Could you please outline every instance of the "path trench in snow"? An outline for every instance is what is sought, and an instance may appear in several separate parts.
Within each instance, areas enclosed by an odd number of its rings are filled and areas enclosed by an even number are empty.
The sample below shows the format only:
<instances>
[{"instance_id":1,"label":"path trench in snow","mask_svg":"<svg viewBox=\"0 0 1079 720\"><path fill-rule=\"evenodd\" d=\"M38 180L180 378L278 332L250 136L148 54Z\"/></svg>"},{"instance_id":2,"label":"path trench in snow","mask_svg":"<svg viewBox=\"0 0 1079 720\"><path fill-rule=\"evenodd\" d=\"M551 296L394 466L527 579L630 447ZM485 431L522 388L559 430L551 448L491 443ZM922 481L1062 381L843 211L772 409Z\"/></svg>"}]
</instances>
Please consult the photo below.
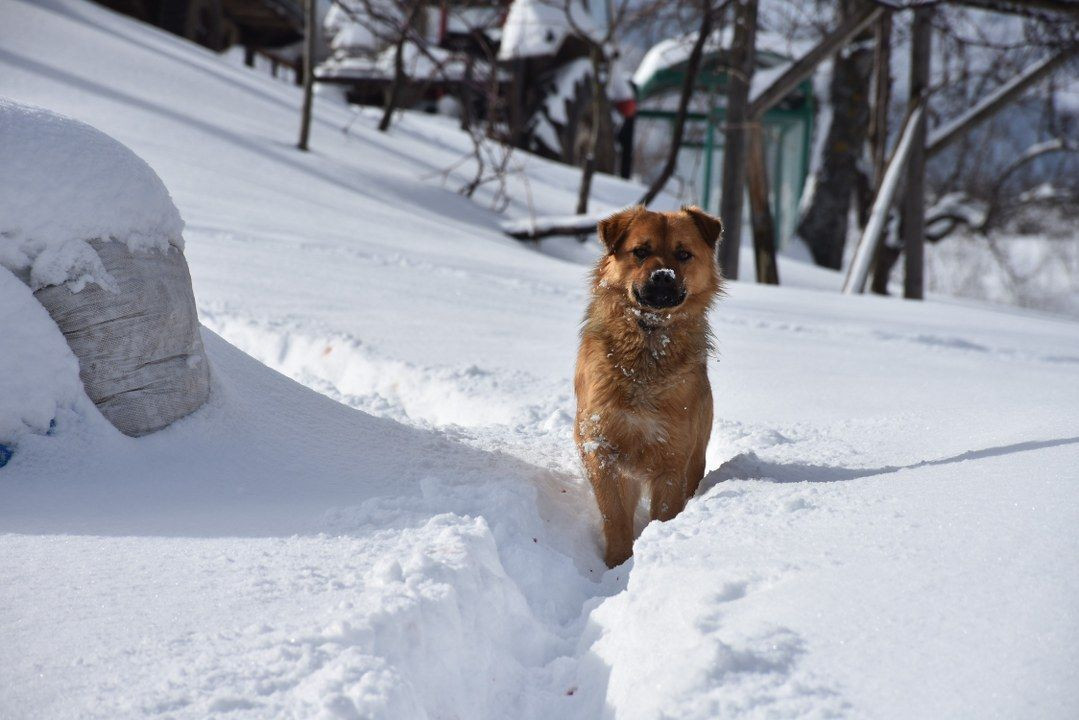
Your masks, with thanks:
<instances>
[{"instance_id":1,"label":"path trench in snow","mask_svg":"<svg viewBox=\"0 0 1079 720\"><path fill-rule=\"evenodd\" d=\"M923 521L894 500L888 482L909 483L917 476L951 477L952 468L978 461L990 487L996 470L1036 452L1064 453L1079 444L1079 436L1009 443L912 460L880 463L889 453L865 454L865 445L850 440L860 426L867 436L890 431L894 421L846 419L834 427L826 423L752 424L717 416L709 452L709 475L683 515L670 523L649 525L631 563L608 573L600 561L598 524L591 494L581 478L572 439L572 402L568 381L469 366L461 369L425 367L381 357L376 349L346 335L315 336L293 326L240 319L212 311L202 313L206 323L256 358L313 389L351 407L435 432L486 452L511 454L538 468L531 480L508 476L492 484L470 486L467 477L424 483L425 512L485 518L500 565L530 611L512 650L501 635L477 635L493 655L513 655L524 644L540 647L510 683L512 699L488 716L532 718L671 717L850 715L873 699L853 691L837 676L806 659L811 648L826 655L834 639L797 630L797 603L769 599L776 591L830 572L866 573L855 566L847 570L829 545L844 535L891 578L917 583L927 564L921 547L897 555L895 547L917 547ZM887 346L898 339L918 344L943 361L987 352L966 339L942 342L927 336L822 327L817 331ZM1055 367L1041 351L993 350L998 363ZM803 334L798 324L757 322L759 332ZM882 603L873 590L882 581L871 572L864 576L865 602ZM647 620L657 599L672 606L653 627ZM655 677L663 692L642 692L641 677ZM927 517L956 502L949 497L923 511ZM816 533L821 537L799 554L790 552ZM916 504L934 497L924 489L911 496ZM736 314L720 323L750 324ZM980 563L976 544L971 559L956 562ZM872 531L859 527L868 512ZM724 539L723 526L741 529ZM836 489L850 481L861 482L841 492ZM888 567L909 567L898 577ZM818 597L823 609L836 601ZM678 621L682 603L690 614ZM805 592L820 592L812 581Z\"/></svg>"},{"instance_id":2,"label":"path trench in snow","mask_svg":"<svg viewBox=\"0 0 1079 720\"><path fill-rule=\"evenodd\" d=\"M548 399L518 408L520 400L498 385L507 382L517 394L540 381L521 372L506 378L473 366L459 370L425 368L381 357L358 339L344 335L313 336L286 324L237 319L224 313L202 310L204 324L259 361L322 394L355 409L429 430L488 452L515 454L527 462L546 465L531 478L507 477L494 486L489 482L470 485L468 478L434 479L422 484L423 500L420 512L449 513L461 518L482 517L489 528L500 563L529 607L532 623L520 629L529 635L513 638L515 645L538 644L542 649L518 680L520 696L511 701L513 708L480 717L548 718L557 706L565 717L597 717L604 703L603 664L581 637L588 633L590 611L604 599L625 589L629 565L609 572L600 558L598 519L591 493L580 476L572 435L572 399L564 393L535 393ZM352 528L369 521L367 509L345 510L330 518L330 530ZM417 512L415 500L370 502L382 512L400 503L402 512ZM510 648L492 648L491 655L513 654ZM474 642L491 642L491 637L479 632Z\"/></svg>"}]
</instances>

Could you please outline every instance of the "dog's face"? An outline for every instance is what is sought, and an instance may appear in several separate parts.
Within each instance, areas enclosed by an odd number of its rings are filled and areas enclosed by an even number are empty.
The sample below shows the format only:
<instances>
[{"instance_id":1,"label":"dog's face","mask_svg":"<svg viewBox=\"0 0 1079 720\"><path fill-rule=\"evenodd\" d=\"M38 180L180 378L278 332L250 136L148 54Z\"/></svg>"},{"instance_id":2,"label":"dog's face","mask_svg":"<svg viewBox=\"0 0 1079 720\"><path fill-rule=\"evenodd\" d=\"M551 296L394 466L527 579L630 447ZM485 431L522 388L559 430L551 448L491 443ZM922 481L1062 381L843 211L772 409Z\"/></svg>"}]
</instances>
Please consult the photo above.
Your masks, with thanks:
<instances>
[{"instance_id":1,"label":"dog's face","mask_svg":"<svg viewBox=\"0 0 1079 720\"><path fill-rule=\"evenodd\" d=\"M678 212L658 213L635 207L620 212L600 222L599 235L609 252L597 268L598 287L623 293L629 306L650 313L661 311L669 313L683 307L706 306L719 288L719 273L715 258L716 246L721 233L721 221L695 207L684 207Z\"/></svg>"}]
</instances>

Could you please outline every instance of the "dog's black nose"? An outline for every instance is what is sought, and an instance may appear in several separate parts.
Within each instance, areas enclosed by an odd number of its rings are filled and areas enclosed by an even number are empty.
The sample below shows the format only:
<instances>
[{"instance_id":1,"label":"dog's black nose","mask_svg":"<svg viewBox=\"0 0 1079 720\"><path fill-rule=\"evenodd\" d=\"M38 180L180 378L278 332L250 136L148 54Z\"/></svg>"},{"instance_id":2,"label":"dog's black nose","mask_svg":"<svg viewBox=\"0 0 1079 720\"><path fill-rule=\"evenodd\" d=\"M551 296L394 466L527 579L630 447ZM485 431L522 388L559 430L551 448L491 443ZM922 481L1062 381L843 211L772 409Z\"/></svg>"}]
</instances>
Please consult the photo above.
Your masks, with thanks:
<instances>
[{"instance_id":1,"label":"dog's black nose","mask_svg":"<svg viewBox=\"0 0 1079 720\"><path fill-rule=\"evenodd\" d=\"M679 286L675 272L667 268L662 268L652 272L648 280L637 294L637 298L642 304L656 308L667 308L679 305L686 297L685 289Z\"/></svg>"},{"instance_id":2,"label":"dog's black nose","mask_svg":"<svg viewBox=\"0 0 1079 720\"><path fill-rule=\"evenodd\" d=\"M675 286L676 276L673 270L666 268L662 268L651 272L649 283L657 288L668 288Z\"/></svg>"}]
</instances>

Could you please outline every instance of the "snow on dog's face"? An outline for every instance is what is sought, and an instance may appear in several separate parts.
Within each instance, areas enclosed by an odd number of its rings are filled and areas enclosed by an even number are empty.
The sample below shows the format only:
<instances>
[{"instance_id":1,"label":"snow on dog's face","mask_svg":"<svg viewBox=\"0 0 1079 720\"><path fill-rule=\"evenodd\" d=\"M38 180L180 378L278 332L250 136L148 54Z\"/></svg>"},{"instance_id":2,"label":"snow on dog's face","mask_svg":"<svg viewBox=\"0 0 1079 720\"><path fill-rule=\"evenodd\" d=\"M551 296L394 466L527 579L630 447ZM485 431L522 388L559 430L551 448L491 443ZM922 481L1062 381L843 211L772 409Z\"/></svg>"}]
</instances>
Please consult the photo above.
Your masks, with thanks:
<instances>
[{"instance_id":1,"label":"snow on dog's face","mask_svg":"<svg viewBox=\"0 0 1079 720\"><path fill-rule=\"evenodd\" d=\"M721 231L721 221L695 207L684 207L678 212L652 212L638 206L612 215L599 223L599 234L608 251L596 269L597 289L620 293L630 308L660 318L676 310L688 311L706 308L719 288L720 280L715 254Z\"/></svg>"}]
</instances>

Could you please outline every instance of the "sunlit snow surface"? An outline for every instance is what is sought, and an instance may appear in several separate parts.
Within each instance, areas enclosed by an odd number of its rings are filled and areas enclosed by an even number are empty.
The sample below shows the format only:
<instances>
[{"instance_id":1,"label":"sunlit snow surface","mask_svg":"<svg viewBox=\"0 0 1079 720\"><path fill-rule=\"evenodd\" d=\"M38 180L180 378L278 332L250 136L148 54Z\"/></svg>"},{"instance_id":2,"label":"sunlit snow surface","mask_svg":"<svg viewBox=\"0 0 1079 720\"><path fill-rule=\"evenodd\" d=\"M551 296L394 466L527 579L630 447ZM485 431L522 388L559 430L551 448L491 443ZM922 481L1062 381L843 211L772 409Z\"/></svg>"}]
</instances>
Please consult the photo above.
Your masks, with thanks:
<instances>
[{"instance_id":1,"label":"sunlit snow surface","mask_svg":"<svg viewBox=\"0 0 1079 720\"><path fill-rule=\"evenodd\" d=\"M470 172L440 176L470 146L449 120L408 114L385 136L373 129L377 117L319 101L310 154L295 152L298 91L85 2L6 0L0 25L0 94L76 117L131 147L161 177L180 210L214 383L209 405L163 432L137 440L123 437L78 397L60 405L53 434L26 433L0 476L0 717L688 718L798 716L1071 718L1079 714L1079 473L1079 325L936 300L921 304L840 296L834 276L781 259L782 289L735 283L711 316L719 348L710 367L717 414L702 492L674 522L645 528L631 563L607 573L600 560L595 512L572 447L572 364L588 269L578 262L597 250L563 243L546 255L501 236L488 194L469 200L454 193ZM529 192L515 173L510 216L563 214L575 206L575 172L528 158ZM598 177L593 211L612 210L637 198L640 187ZM47 318L31 313L16 319L24 336L52 343ZM59 363L50 376L62 400L76 370Z\"/></svg>"}]
</instances>

